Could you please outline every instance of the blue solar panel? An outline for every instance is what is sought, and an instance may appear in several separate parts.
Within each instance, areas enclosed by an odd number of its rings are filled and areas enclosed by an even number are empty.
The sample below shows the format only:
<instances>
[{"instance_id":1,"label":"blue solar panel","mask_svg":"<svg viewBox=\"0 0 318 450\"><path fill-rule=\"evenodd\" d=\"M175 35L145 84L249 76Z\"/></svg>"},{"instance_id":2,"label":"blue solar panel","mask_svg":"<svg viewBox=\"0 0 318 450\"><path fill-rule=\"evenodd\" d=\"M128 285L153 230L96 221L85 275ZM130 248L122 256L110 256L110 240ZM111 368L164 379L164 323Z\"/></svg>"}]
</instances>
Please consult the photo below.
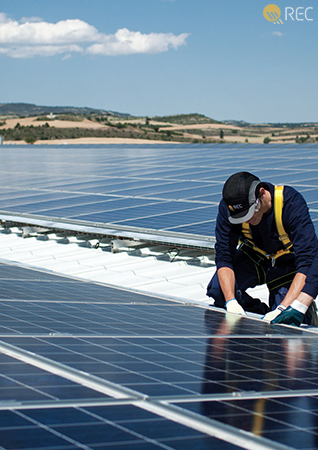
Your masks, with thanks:
<instances>
[{"instance_id":1,"label":"blue solar panel","mask_svg":"<svg viewBox=\"0 0 318 450\"><path fill-rule=\"evenodd\" d=\"M135 228L146 231L151 241L151 233L158 236L167 231L174 233L177 239L179 233L188 234L193 243L204 239L208 247L213 247L214 226L224 181L233 173L240 170L247 170L257 175L263 180L275 183L292 185L302 193L309 204L314 222L318 224L317 200L318 196L318 159L315 144L257 145L248 144L157 145L48 146L0 146L1 164L0 218L26 216L31 223L34 218L49 221L70 220L79 224L96 224L111 229L120 226L121 230Z\"/></svg>"},{"instance_id":2,"label":"blue solar panel","mask_svg":"<svg viewBox=\"0 0 318 450\"><path fill-rule=\"evenodd\" d=\"M21 449L122 448L179 450L192 448L225 450L250 449L317 449L318 387L318 353L317 334L308 329L269 324L252 318L242 317L237 321L223 311L178 303L125 290L66 278L17 266L1 263L0 268L1 305L0 312L0 447L6 449Z\"/></svg>"}]
</instances>

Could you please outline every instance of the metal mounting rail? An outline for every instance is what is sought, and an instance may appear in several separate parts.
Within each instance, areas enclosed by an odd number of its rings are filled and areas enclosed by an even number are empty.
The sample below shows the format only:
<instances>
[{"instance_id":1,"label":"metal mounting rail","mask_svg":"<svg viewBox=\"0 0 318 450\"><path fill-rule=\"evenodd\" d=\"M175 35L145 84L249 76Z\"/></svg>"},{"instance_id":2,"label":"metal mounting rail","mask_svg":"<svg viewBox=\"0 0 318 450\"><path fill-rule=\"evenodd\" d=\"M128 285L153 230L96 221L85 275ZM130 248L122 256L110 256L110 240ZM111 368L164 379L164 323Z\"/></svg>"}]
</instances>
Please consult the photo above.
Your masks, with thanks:
<instances>
[{"instance_id":1,"label":"metal mounting rail","mask_svg":"<svg viewBox=\"0 0 318 450\"><path fill-rule=\"evenodd\" d=\"M21 227L24 226L34 226L59 232L71 232L75 234L86 234L94 236L99 239L110 237L120 239L127 239L149 243L165 245L172 245L176 247L201 249L209 251L214 251L215 238L211 237L190 234L143 228L123 226L122 225L97 223L75 220L56 218L38 215L16 214L10 214L4 211L0 211L0 219L3 225L8 228L15 226Z\"/></svg>"}]
</instances>

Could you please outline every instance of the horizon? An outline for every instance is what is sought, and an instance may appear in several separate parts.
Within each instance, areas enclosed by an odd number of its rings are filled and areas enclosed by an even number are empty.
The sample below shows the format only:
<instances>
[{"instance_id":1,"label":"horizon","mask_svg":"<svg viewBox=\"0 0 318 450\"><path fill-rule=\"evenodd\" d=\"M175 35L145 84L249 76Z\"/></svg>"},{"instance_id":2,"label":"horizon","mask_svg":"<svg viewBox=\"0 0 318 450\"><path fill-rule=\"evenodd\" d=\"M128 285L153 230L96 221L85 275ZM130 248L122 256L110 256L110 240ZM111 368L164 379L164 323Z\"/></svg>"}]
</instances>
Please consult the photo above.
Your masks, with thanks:
<instances>
[{"instance_id":1,"label":"horizon","mask_svg":"<svg viewBox=\"0 0 318 450\"><path fill-rule=\"evenodd\" d=\"M212 117L207 116L198 112L177 113L175 114L162 116L158 115L148 116L146 114L137 116L133 115L128 112L120 111L114 111L109 109L101 108L97 109L86 105L85 106L63 105L39 105L35 103L15 102L11 102L7 103L0 103L0 107L4 105L21 105L34 106L40 108L62 108L79 109L100 110L106 113L109 112L114 114L125 115L135 118L144 118L148 117L149 119L166 117L165 118L177 116L197 115L205 117L212 120L217 120ZM252 125L289 125L318 124L318 120L310 122L309 121L291 122L248 122L243 119L239 119L227 118L228 119L219 120L220 124L230 122L240 123L240 122ZM32 117L32 115L29 116Z\"/></svg>"},{"instance_id":2,"label":"horizon","mask_svg":"<svg viewBox=\"0 0 318 450\"><path fill-rule=\"evenodd\" d=\"M40 105L72 105L128 113L136 117L148 117L198 113L219 121L231 120L251 123L316 123L318 94L316 86L318 62L313 58L318 30L318 7L309 3L299 5L297 1L277 2L282 12L282 24L275 24L264 18L263 11L268 2L254 2L243 0L238 4L226 0L222 2L179 0L120 0L116 2L108 0L70 0L66 3L61 0L53 2L12 0L0 9L0 56L3 68L0 77L3 88L0 102L5 103L26 103ZM288 17L283 13L286 7L300 12L298 16Z\"/></svg>"}]
</instances>

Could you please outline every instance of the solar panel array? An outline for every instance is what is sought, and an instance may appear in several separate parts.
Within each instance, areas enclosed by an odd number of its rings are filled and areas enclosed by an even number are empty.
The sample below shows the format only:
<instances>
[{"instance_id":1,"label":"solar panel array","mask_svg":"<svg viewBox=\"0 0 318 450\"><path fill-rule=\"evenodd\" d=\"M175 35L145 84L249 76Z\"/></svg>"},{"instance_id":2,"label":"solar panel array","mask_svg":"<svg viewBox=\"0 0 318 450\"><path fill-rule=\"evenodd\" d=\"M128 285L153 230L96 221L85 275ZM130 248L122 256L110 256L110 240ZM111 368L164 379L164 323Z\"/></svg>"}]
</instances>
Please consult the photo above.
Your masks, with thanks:
<instances>
[{"instance_id":1,"label":"solar panel array","mask_svg":"<svg viewBox=\"0 0 318 450\"><path fill-rule=\"evenodd\" d=\"M99 284L70 279L0 261L0 448L7 449L129 449L203 450L268 449L318 449L318 334L312 329L268 324L254 318L236 316L214 308L195 306ZM182 239L213 246L214 226L223 183L234 172L246 169L268 182L289 184L297 188L307 200L314 222L317 227L318 154L316 145L198 145L30 146L1 146L0 218L13 218L30 223L61 223L66 227L107 228L127 235L131 232L174 239Z\"/></svg>"},{"instance_id":2,"label":"solar panel array","mask_svg":"<svg viewBox=\"0 0 318 450\"><path fill-rule=\"evenodd\" d=\"M279 325L275 327L261 321L243 317L234 323L233 316L220 311L196 307L87 282L83 282L2 263L0 267L1 303L0 314L0 447L4 449L71 449L75 448L94 449L211 449L232 450L241 448L254 449L318 449L318 335L309 331Z\"/></svg>"},{"instance_id":3,"label":"solar panel array","mask_svg":"<svg viewBox=\"0 0 318 450\"><path fill-rule=\"evenodd\" d=\"M214 247L213 235L218 206L224 181L235 171L246 170L259 176L262 180L280 184L289 184L297 188L308 201L313 219L316 225L318 217L317 173L318 167L317 145L312 144L278 145L232 145L228 144L218 145L163 145L46 146L1 146L0 217L21 215L46 221L65 222L105 227L112 230L124 230L145 232L152 236L168 235L174 238L183 237L208 247Z\"/></svg>"}]
</instances>

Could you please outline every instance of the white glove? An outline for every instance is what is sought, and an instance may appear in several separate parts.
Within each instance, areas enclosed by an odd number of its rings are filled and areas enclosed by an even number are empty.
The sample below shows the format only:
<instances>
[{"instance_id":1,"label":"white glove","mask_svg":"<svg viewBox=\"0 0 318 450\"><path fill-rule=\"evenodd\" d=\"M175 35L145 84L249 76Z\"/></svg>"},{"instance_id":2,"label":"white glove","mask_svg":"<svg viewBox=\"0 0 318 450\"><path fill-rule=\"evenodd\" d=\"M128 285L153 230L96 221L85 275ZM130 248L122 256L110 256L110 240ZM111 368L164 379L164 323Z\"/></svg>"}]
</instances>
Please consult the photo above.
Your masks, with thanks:
<instances>
[{"instance_id":1,"label":"white glove","mask_svg":"<svg viewBox=\"0 0 318 450\"><path fill-rule=\"evenodd\" d=\"M242 315L246 315L246 313L239 303L237 301L234 297L233 299L228 300L225 304L227 312L235 313L238 314Z\"/></svg>"},{"instance_id":2,"label":"white glove","mask_svg":"<svg viewBox=\"0 0 318 450\"><path fill-rule=\"evenodd\" d=\"M261 319L267 322L270 322L276 318L279 314L286 309L286 307L282 305L280 305L274 310L269 312L265 315Z\"/></svg>"}]
</instances>

